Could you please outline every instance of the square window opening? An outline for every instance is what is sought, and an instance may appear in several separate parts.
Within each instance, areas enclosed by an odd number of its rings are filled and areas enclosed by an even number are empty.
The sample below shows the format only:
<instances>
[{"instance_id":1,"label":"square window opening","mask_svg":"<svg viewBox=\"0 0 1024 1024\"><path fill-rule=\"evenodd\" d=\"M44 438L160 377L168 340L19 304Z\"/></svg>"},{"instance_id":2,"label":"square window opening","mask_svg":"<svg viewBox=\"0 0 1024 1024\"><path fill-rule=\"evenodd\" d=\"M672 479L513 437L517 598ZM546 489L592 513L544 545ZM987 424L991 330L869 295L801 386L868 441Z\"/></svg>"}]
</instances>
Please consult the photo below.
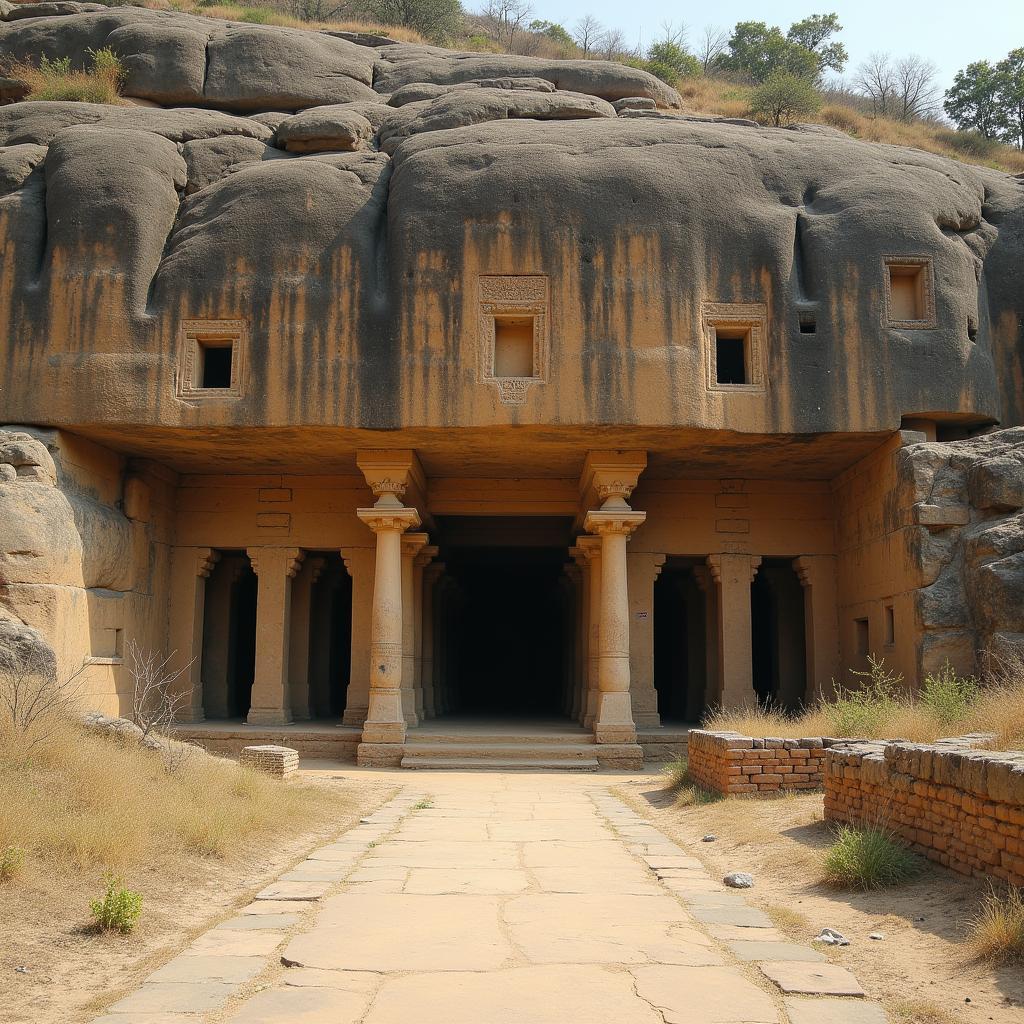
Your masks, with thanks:
<instances>
[{"instance_id":1,"label":"square window opening","mask_svg":"<svg viewBox=\"0 0 1024 1024\"><path fill-rule=\"evenodd\" d=\"M233 353L233 344L231 339L200 339L198 341L199 382L202 389L229 389L232 385Z\"/></svg>"},{"instance_id":2,"label":"square window opening","mask_svg":"<svg viewBox=\"0 0 1024 1024\"><path fill-rule=\"evenodd\" d=\"M923 321L927 319L927 307L925 291L925 268L922 264L910 265L889 264L887 268L889 276L889 321Z\"/></svg>"},{"instance_id":3,"label":"square window opening","mask_svg":"<svg viewBox=\"0 0 1024 1024\"><path fill-rule=\"evenodd\" d=\"M816 334L816 316L812 313L801 313L799 316L799 330L801 334Z\"/></svg>"},{"instance_id":4,"label":"square window opening","mask_svg":"<svg viewBox=\"0 0 1024 1024\"><path fill-rule=\"evenodd\" d=\"M859 657L865 657L870 653L869 638L869 620L865 618L854 619L856 652Z\"/></svg>"},{"instance_id":5,"label":"square window opening","mask_svg":"<svg viewBox=\"0 0 1024 1024\"><path fill-rule=\"evenodd\" d=\"M744 385L749 383L748 357L750 328L715 328L715 360L716 382L723 385Z\"/></svg>"},{"instance_id":6,"label":"square window opening","mask_svg":"<svg viewBox=\"0 0 1024 1024\"><path fill-rule=\"evenodd\" d=\"M530 315L504 315L494 317L494 348L493 373L496 378L531 378L535 377L534 352L534 317Z\"/></svg>"},{"instance_id":7,"label":"square window opening","mask_svg":"<svg viewBox=\"0 0 1024 1024\"><path fill-rule=\"evenodd\" d=\"M886 646L894 646L895 642L895 626L894 605L886 605L884 609L885 639Z\"/></svg>"}]
</instances>

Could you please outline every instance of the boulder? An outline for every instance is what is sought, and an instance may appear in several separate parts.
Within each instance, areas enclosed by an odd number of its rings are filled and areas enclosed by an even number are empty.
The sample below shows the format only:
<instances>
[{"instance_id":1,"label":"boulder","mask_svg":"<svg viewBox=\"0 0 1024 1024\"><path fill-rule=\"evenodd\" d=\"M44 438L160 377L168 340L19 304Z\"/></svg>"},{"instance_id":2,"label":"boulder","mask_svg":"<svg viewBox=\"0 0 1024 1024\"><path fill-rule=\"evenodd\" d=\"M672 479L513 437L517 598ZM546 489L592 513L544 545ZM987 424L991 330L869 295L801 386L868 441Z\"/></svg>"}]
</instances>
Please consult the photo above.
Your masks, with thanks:
<instances>
[{"instance_id":1,"label":"boulder","mask_svg":"<svg viewBox=\"0 0 1024 1024\"><path fill-rule=\"evenodd\" d=\"M345 105L333 105L312 108L288 118L279 125L276 136L278 146L291 152L352 151L365 148L375 129L366 117Z\"/></svg>"},{"instance_id":2,"label":"boulder","mask_svg":"<svg viewBox=\"0 0 1024 1024\"><path fill-rule=\"evenodd\" d=\"M23 187L31 174L42 162L46 154L46 148L38 145L24 144L0 149L0 197Z\"/></svg>"},{"instance_id":3,"label":"boulder","mask_svg":"<svg viewBox=\"0 0 1024 1024\"><path fill-rule=\"evenodd\" d=\"M187 181L184 194L189 195L221 179L231 169L242 165L275 159L285 158L286 154L262 141L241 136L225 136L191 141L182 146L181 153L186 165Z\"/></svg>"},{"instance_id":4,"label":"boulder","mask_svg":"<svg viewBox=\"0 0 1024 1024\"><path fill-rule=\"evenodd\" d=\"M1014 511L1024 507L1024 450L1016 453L1001 455L981 461L974 465L969 472L968 485L971 502L976 508L988 511Z\"/></svg>"},{"instance_id":5,"label":"boulder","mask_svg":"<svg viewBox=\"0 0 1024 1024\"><path fill-rule=\"evenodd\" d=\"M621 114L623 111L632 110L652 110L656 109L657 105L654 99L644 96L634 96L632 97L627 97L614 101L613 106L617 113Z\"/></svg>"},{"instance_id":6,"label":"boulder","mask_svg":"<svg viewBox=\"0 0 1024 1024\"><path fill-rule=\"evenodd\" d=\"M100 12L108 9L105 5L93 3L80 3L69 0L54 0L54 2L46 2L11 4L5 2L0 8L0 20L10 22L27 19L61 17L93 12Z\"/></svg>"}]
</instances>

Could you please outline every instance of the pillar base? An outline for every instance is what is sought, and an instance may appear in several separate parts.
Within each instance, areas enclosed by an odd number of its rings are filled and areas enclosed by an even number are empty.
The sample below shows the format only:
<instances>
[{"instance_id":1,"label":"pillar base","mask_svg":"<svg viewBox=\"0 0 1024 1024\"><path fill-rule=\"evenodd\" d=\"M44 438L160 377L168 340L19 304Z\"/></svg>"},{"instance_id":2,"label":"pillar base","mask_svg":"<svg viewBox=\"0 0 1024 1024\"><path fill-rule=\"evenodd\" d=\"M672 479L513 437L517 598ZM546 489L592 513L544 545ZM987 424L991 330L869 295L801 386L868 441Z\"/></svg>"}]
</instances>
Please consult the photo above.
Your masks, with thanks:
<instances>
[{"instance_id":1,"label":"pillar base","mask_svg":"<svg viewBox=\"0 0 1024 1024\"><path fill-rule=\"evenodd\" d=\"M661 724L660 714L656 712L634 712L634 717L636 728L659 728Z\"/></svg>"},{"instance_id":2,"label":"pillar base","mask_svg":"<svg viewBox=\"0 0 1024 1024\"><path fill-rule=\"evenodd\" d=\"M278 709L271 709L251 708L246 717L246 724L261 726L278 726L291 724L292 718L291 713Z\"/></svg>"},{"instance_id":3,"label":"pillar base","mask_svg":"<svg viewBox=\"0 0 1024 1024\"><path fill-rule=\"evenodd\" d=\"M368 714L368 707L346 707L342 715L341 724L344 726L349 726L361 728L364 724Z\"/></svg>"},{"instance_id":4,"label":"pillar base","mask_svg":"<svg viewBox=\"0 0 1024 1024\"><path fill-rule=\"evenodd\" d=\"M610 744L596 747L596 756L601 768L629 771L639 771L643 769L644 763L643 749L635 743L626 743L624 744Z\"/></svg>"},{"instance_id":5,"label":"pillar base","mask_svg":"<svg viewBox=\"0 0 1024 1024\"><path fill-rule=\"evenodd\" d=\"M597 720L594 724L595 741L599 744L603 743L624 744L636 744L636 728L632 715L630 696L628 692L600 692Z\"/></svg>"},{"instance_id":6,"label":"pillar base","mask_svg":"<svg viewBox=\"0 0 1024 1024\"><path fill-rule=\"evenodd\" d=\"M407 730L404 722L378 722L366 721L363 726L362 739L363 744L375 744L398 745L402 744L406 741Z\"/></svg>"},{"instance_id":7,"label":"pillar base","mask_svg":"<svg viewBox=\"0 0 1024 1024\"><path fill-rule=\"evenodd\" d=\"M361 742L357 748L357 765L365 767L400 767L404 752L404 747L401 742L386 742L382 743L370 742Z\"/></svg>"}]
</instances>

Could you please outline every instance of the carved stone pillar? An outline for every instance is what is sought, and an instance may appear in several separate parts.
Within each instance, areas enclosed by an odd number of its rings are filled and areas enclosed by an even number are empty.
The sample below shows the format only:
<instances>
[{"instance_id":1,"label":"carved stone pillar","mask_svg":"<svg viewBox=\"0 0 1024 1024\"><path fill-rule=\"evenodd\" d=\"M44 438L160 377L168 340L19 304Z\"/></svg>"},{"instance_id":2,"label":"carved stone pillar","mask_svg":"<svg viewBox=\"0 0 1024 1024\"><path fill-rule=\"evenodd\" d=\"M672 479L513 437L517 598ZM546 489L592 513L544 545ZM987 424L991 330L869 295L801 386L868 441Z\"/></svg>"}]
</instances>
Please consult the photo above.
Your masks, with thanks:
<instances>
[{"instance_id":1,"label":"carved stone pillar","mask_svg":"<svg viewBox=\"0 0 1024 1024\"><path fill-rule=\"evenodd\" d=\"M638 727L657 727L661 725L654 676L654 585L666 561L666 555L661 553L631 552L627 557L630 610L630 635L631 696L634 720Z\"/></svg>"},{"instance_id":2,"label":"carved stone pillar","mask_svg":"<svg viewBox=\"0 0 1024 1024\"><path fill-rule=\"evenodd\" d=\"M176 682L188 698L179 714L179 722L198 722L203 720L202 655L206 581L220 555L209 547L175 547L173 551L171 573L171 596L169 630L169 646L173 652L172 669L187 666Z\"/></svg>"},{"instance_id":3,"label":"carved stone pillar","mask_svg":"<svg viewBox=\"0 0 1024 1024\"><path fill-rule=\"evenodd\" d=\"M708 555L707 564L716 586L717 594L717 632L718 666L720 677L719 698L722 708L736 708L756 705L752 668L752 623L750 586L761 562L761 557L747 554L720 553Z\"/></svg>"},{"instance_id":4,"label":"carved stone pillar","mask_svg":"<svg viewBox=\"0 0 1024 1024\"><path fill-rule=\"evenodd\" d=\"M578 539L576 549L582 553L587 592L586 648L587 652L585 675L586 682L581 702L580 720L585 729L592 729L597 715L600 689L599 683L602 573L601 564L601 538L583 536Z\"/></svg>"},{"instance_id":5,"label":"carved stone pillar","mask_svg":"<svg viewBox=\"0 0 1024 1024\"><path fill-rule=\"evenodd\" d=\"M369 701L369 685L371 658L370 644L375 568L375 550L371 548L347 548L341 551L345 567L352 581L351 647L349 681L341 724L362 728L367 716Z\"/></svg>"},{"instance_id":6,"label":"carved stone pillar","mask_svg":"<svg viewBox=\"0 0 1024 1024\"><path fill-rule=\"evenodd\" d=\"M829 555L817 556L800 556L792 562L804 589L804 603L807 691L806 698L810 701L833 692L832 681L838 677L840 657L837 591L835 557Z\"/></svg>"},{"instance_id":7,"label":"carved stone pillar","mask_svg":"<svg viewBox=\"0 0 1024 1024\"><path fill-rule=\"evenodd\" d=\"M406 724L402 704L403 658L403 605L402 534L419 526L420 518L416 509L404 507L397 496L405 491L404 485L391 481L383 481L373 489L380 496L373 508L357 509L357 515L376 534L376 554L371 626L371 656L369 706L357 755L359 765L399 765L406 733Z\"/></svg>"},{"instance_id":8,"label":"carved stone pillar","mask_svg":"<svg viewBox=\"0 0 1024 1024\"><path fill-rule=\"evenodd\" d=\"M424 569L439 552L436 546L427 545L420 547L413 558L412 569L412 604L405 609L408 617L410 606L413 630L413 658L412 685L415 717L417 723L424 720L423 663L423 601ZM403 552L411 535L407 534L403 539Z\"/></svg>"},{"instance_id":9,"label":"carved stone pillar","mask_svg":"<svg viewBox=\"0 0 1024 1024\"><path fill-rule=\"evenodd\" d=\"M209 577L205 590L201 679L203 709L207 718L229 718L232 712L229 690L229 673L232 660L231 641L232 606L236 586L244 570L248 569L248 559L239 554L231 554L221 558Z\"/></svg>"},{"instance_id":10,"label":"carved stone pillar","mask_svg":"<svg viewBox=\"0 0 1024 1024\"><path fill-rule=\"evenodd\" d=\"M423 719L433 719L437 713L437 705L435 697L435 648L437 637L437 626L435 615L437 603L435 591L437 583L444 571L444 564L434 562L423 567L422 575L421 614L420 620L421 652L420 674L423 703Z\"/></svg>"},{"instance_id":11,"label":"carved stone pillar","mask_svg":"<svg viewBox=\"0 0 1024 1024\"><path fill-rule=\"evenodd\" d=\"M601 509L587 513L585 528L601 538L601 576L598 678L599 701L594 728L596 743L636 744L636 729L632 714L630 687L629 595L626 546L628 538L646 520L646 513L631 510L625 499L632 491L632 485L615 482L601 485L598 493L603 502Z\"/></svg>"},{"instance_id":12,"label":"carved stone pillar","mask_svg":"<svg viewBox=\"0 0 1024 1024\"><path fill-rule=\"evenodd\" d=\"M309 670L312 599L313 589L326 564L324 557L306 558L303 565L293 581L291 600L291 632L289 652L289 697L292 716L297 721L311 720L310 683Z\"/></svg>"},{"instance_id":13,"label":"carved stone pillar","mask_svg":"<svg viewBox=\"0 0 1024 1024\"><path fill-rule=\"evenodd\" d=\"M292 580L299 571L303 555L299 548L260 547L247 550L253 570L258 575L255 666L250 708L246 722L255 725L280 725L292 721L289 697L289 656L290 652Z\"/></svg>"}]
</instances>

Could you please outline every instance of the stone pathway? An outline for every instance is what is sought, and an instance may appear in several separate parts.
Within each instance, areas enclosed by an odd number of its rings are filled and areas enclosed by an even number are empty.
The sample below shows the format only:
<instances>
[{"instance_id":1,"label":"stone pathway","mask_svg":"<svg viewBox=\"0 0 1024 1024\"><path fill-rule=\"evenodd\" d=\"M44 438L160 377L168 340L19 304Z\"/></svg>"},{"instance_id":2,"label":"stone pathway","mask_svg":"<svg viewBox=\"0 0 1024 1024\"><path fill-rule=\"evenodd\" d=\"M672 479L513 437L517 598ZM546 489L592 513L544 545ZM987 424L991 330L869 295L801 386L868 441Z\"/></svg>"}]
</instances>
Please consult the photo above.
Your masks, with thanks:
<instances>
[{"instance_id":1,"label":"stone pathway","mask_svg":"<svg viewBox=\"0 0 1024 1024\"><path fill-rule=\"evenodd\" d=\"M234 918L209 931L100 1018L98 1024L401 1024L814 1024L885 1024L882 1008L867 1002L855 978L814 949L786 941L763 913L707 874L702 865L609 793L607 780L556 775L399 776L409 788L364 822L287 873Z\"/></svg>"}]
</instances>

